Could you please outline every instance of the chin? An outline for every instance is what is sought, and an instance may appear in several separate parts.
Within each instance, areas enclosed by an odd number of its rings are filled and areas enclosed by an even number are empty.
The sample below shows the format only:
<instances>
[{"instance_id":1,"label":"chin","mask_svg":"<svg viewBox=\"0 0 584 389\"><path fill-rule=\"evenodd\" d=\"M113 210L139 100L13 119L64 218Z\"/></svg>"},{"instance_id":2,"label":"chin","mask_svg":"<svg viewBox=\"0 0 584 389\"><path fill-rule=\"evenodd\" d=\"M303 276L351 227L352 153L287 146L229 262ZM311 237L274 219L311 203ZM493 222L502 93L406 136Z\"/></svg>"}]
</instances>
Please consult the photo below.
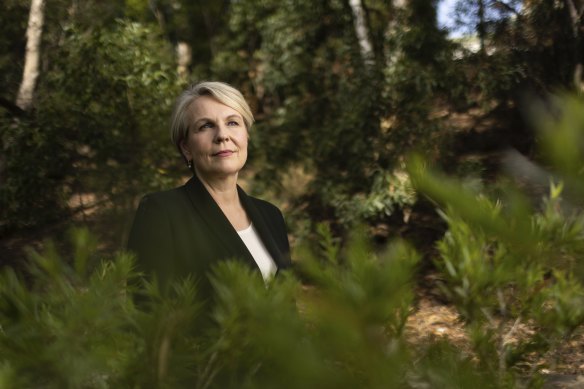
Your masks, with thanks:
<instances>
[{"instance_id":1,"label":"chin","mask_svg":"<svg viewBox=\"0 0 584 389\"><path fill-rule=\"evenodd\" d=\"M205 176L211 178L223 178L231 176L237 176L241 168L234 168L232 169L216 169L204 172L201 172L203 176Z\"/></svg>"}]
</instances>

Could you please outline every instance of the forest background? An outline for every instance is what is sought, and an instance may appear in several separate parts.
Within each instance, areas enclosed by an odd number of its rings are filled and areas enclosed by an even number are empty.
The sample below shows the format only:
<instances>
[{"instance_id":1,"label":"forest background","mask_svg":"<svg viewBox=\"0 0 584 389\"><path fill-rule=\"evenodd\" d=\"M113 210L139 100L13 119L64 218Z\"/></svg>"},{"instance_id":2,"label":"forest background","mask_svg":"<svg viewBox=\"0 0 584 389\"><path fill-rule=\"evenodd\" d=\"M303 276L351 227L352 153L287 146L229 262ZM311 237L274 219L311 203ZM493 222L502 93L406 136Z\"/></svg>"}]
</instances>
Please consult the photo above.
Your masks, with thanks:
<instances>
[{"instance_id":1,"label":"forest background","mask_svg":"<svg viewBox=\"0 0 584 389\"><path fill-rule=\"evenodd\" d=\"M251 131L250 156L240 181L251 194L270 200L284 210L297 260L309 256L301 248L310 247L335 263L355 230L363 231L372 251L379 252L394 238L402 238L422 256L419 263L406 272L414 281L412 286L456 307L474 345L464 358L496 376L497 385L537 385L539 371L550 364L549 354L577 334L584 319L582 284L582 228L580 208L582 153L582 106L579 97L584 90L584 0L472 0L456 2L449 27L438 26L438 0L249 0L245 1L129 0L4 0L0 20L0 266L27 274L23 279L30 279L31 248L42 253L50 237L66 257L80 254L67 245L70 227L89 227L99 243L93 244L91 257L113 257L124 246L137 202L144 193L175 187L188 178L186 167L168 140L168 120L174 99L187 84L203 80L224 80L242 90L258 120ZM525 323L542 333L509 345L507 323ZM313 268L304 283L319 285ZM415 300L407 300L409 314L415 311ZM565 371L578 372L584 365L570 367ZM393 335L402 336L403 321Z\"/></svg>"}]
</instances>

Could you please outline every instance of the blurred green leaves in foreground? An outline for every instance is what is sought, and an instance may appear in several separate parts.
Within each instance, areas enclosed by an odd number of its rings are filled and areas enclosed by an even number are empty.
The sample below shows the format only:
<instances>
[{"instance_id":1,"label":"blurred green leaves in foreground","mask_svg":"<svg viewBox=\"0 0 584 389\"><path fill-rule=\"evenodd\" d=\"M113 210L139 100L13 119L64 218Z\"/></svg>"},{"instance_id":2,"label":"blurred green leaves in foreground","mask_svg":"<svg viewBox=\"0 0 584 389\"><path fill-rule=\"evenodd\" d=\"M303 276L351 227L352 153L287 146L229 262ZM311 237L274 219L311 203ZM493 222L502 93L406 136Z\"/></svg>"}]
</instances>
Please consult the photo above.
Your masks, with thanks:
<instances>
[{"instance_id":1,"label":"blurred green leaves in foreground","mask_svg":"<svg viewBox=\"0 0 584 389\"><path fill-rule=\"evenodd\" d=\"M286 273L266 285L257 274L237 261L217 264L211 277L216 291L216 302L205 304L197 299L196 282L189 278L176 282L173 293L162 297L154 283L138 284L130 256L122 254L112 260L97 262L91 255L94 243L84 229L72 233L73 258L62 258L50 244L44 253L31 253L29 275L24 279L10 269L3 271L0 282L0 384L1 388L36 387L110 387L291 388L418 387L442 380L457 386L467 386L476 381L489 383L463 355L444 344L414 350L406 342L403 329L413 303L413 276L418 257L406 244L396 243L377 255L362 235L356 234L346 247L335 249L329 231L323 227L321 233L326 244L319 250L305 252L297 269L309 286L302 285L294 274Z\"/></svg>"},{"instance_id":2,"label":"blurred green leaves in foreground","mask_svg":"<svg viewBox=\"0 0 584 389\"><path fill-rule=\"evenodd\" d=\"M556 101L556 117L546 115L542 155L551 186L543 201L527 197L506 179L491 187L487 194L474 191L462 182L431 171L424 160L413 156L408 165L410 179L419 194L434 199L449 227L434 258L442 291L460 313L471 346L463 351L448 340L429 337L414 342L405 332L407 319L415 310L416 269L420 256L406 243L397 241L382 249L371 245L365 231L356 227L343 243L325 225L317 226L317 246L296 248L295 268L266 285L257 274L238 262L218 263L210 276L217 295L213 302L200 301L195 279L177 280L171 294L161 295L156 284L140 280L130 256L123 253L108 261L95 258L97 243L85 229L72 232L70 256L63 256L49 243L41 253L30 251L28 272L22 275L6 268L0 276L0 388L38 387L55 388L155 387L238 388L370 388L496 388L541 387L541 359L553 363L551 356L584 322L583 254L584 218L576 200L582 194L579 184L584 158L581 147L574 147L564 154L562 144L584 146L584 109L578 99ZM517 331L526 325L531 331Z\"/></svg>"}]
</instances>

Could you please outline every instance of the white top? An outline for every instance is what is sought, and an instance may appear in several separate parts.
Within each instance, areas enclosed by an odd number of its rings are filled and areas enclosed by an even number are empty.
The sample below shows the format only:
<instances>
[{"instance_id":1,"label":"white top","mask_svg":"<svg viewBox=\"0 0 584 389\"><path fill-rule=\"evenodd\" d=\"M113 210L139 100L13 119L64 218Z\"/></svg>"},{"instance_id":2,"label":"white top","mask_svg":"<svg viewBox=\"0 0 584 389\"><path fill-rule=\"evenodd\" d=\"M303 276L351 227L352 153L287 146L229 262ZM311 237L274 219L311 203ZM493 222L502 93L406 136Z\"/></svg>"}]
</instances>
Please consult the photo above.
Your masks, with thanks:
<instances>
[{"instance_id":1,"label":"white top","mask_svg":"<svg viewBox=\"0 0 584 389\"><path fill-rule=\"evenodd\" d=\"M252 224L247 228L237 232L247 247L259 268L265 281L269 280L276 273L277 267L274 261L261 240L253 224Z\"/></svg>"}]
</instances>

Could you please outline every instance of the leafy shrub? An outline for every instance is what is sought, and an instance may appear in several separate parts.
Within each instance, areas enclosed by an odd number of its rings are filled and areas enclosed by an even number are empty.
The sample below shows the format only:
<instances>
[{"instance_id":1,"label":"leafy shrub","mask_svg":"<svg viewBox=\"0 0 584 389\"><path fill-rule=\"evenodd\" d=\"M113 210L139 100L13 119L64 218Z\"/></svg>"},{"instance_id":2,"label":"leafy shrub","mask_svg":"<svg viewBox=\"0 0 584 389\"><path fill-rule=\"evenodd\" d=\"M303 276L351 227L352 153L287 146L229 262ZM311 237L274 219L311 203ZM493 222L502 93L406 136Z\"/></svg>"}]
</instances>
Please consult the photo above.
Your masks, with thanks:
<instances>
[{"instance_id":1,"label":"leafy shrub","mask_svg":"<svg viewBox=\"0 0 584 389\"><path fill-rule=\"evenodd\" d=\"M339 388L370 387L411 388L488 380L474 369L470 361L444 345L428 346L418 355L408 347L403 330L413 302L413 273L418 256L404 244L396 243L383 253L375 254L362 236L355 235L346 247L336 245L326 228L320 228L324 245L318 251L302 250L301 272L313 287L303 287L292 273L284 274L266 285L256 273L239 262L223 262L214 269L212 279L216 292L215 303L209 306L198 300L194 281L190 278L175 282L174 293L162 297L154 283L137 284L130 256L120 255L113 260L99 262L91 255L96 243L84 230L73 233L73 258L63 260L49 243L44 253L31 252L29 273L26 279L7 268L0 276L0 382L6 387L112 387L287 388L310 387ZM134 302L131 295L142 296Z\"/></svg>"},{"instance_id":2,"label":"leafy shrub","mask_svg":"<svg viewBox=\"0 0 584 389\"><path fill-rule=\"evenodd\" d=\"M177 174L168 167L174 153L165 130L172 103L179 86L175 76L171 49L161 41L151 28L136 23L120 22L113 27L94 31L80 31L72 26L66 27L62 38L64 42L51 53L50 66L39 83L36 109L27 117L17 122L3 117L0 143L4 149L3 183L0 189L0 217L3 230L23 228L41 225L64 215L68 210L68 203L73 195L93 194L93 202L113 200L114 205L126 205L137 194L170 185Z\"/></svg>"},{"instance_id":3,"label":"leafy shrub","mask_svg":"<svg viewBox=\"0 0 584 389\"><path fill-rule=\"evenodd\" d=\"M542 355L558 348L584 321L584 289L582 273L582 260L584 253L584 214L580 208L566 203L576 193L583 194L581 183L581 168L584 163L584 118L581 101L565 98L553 102L561 114L556 119L543 115L539 121L543 137L543 152L550 164L550 193L537 210L511 183L501 183L497 198L473 191L459 182L432 171L420 158L412 158L408 167L415 187L438 203L442 210L441 214L448 224L448 232L438 244L440 255L435 262L443 277L443 290L465 319L466 327L481 366L492 373L502 385L515 383L517 370L533 352ZM512 341L518 326L526 323L538 330ZM530 384L536 385L541 382L535 373Z\"/></svg>"},{"instance_id":4,"label":"leafy shrub","mask_svg":"<svg viewBox=\"0 0 584 389\"><path fill-rule=\"evenodd\" d=\"M412 206L416 200L416 195L410 181L409 176L403 171L397 170L392 172L382 171L374 175L372 188L369 193L365 194L361 193L351 196L339 192L337 188L330 188L330 190L325 192L330 198L329 203L334 207L338 220L346 226L367 221L373 221L382 218L391 216L396 211L405 209Z\"/></svg>"}]
</instances>

